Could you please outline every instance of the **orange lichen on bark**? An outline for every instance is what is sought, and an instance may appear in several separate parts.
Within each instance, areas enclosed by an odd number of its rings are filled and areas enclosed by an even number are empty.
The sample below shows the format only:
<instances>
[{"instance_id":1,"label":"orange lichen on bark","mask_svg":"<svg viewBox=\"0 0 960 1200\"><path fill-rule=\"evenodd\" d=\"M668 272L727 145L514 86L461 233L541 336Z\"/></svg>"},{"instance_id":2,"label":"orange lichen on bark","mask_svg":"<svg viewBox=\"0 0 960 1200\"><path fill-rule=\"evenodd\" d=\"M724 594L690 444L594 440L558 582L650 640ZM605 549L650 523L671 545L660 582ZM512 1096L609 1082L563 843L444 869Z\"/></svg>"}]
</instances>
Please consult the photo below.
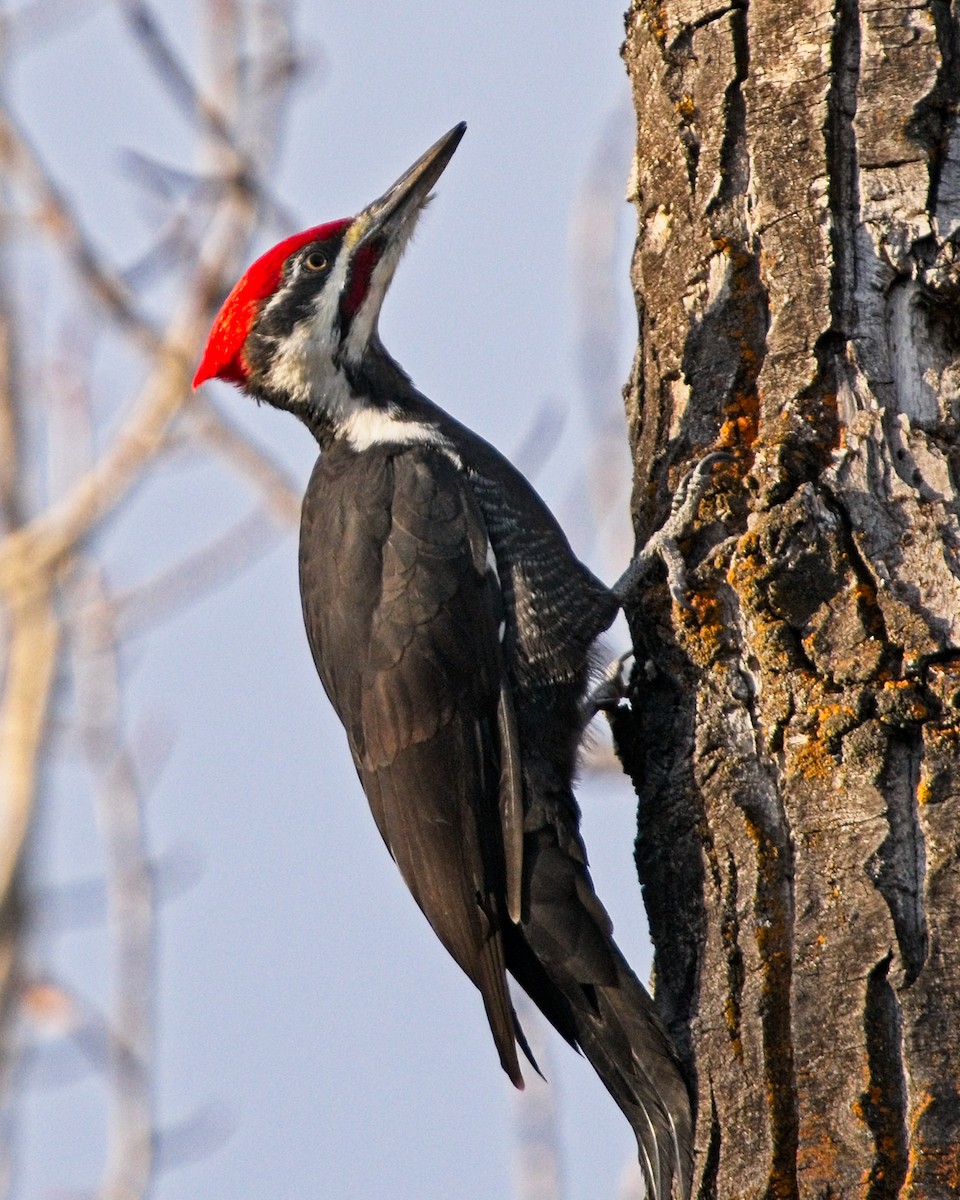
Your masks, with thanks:
<instances>
[{"instance_id":1,"label":"orange lichen on bark","mask_svg":"<svg viewBox=\"0 0 960 1200\"><path fill-rule=\"evenodd\" d=\"M882 611L877 602L877 596L875 587L859 580L853 587L853 594L866 629L869 634L876 637L882 637L884 630L884 625Z\"/></svg>"},{"instance_id":2,"label":"orange lichen on bark","mask_svg":"<svg viewBox=\"0 0 960 1200\"><path fill-rule=\"evenodd\" d=\"M960 728L956 725L925 725L924 730L924 736L930 751L938 750L947 753L952 754L957 752L960 739Z\"/></svg>"},{"instance_id":3,"label":"orange lichen on bark","mask_svg":"<svg viewBox=\"0 0 960 1200\"><path fill-rule=\"evenodd\" d=\"M666 43L669 30L669 20L665 4L642 0L641 9L646 19L647 25L656 42L661 46Z\"/></svg>"},{"instance_id":4,"label":"orange lichen on bark","mask_svg":"<svg viewBox=\"0 0 960 1200\"><path fill-rule=\"evenodd\" d=\"M955 724L939 725L928 722L922 728L924 752L921 767L920 779L917 790L917 802L922 806L939 803L957 793L957 774L956 763L960 753L960 728Z\"/></svg>"},{"instance_id":5,"label":"orange lichen on bark","mask_svg":"<svg viewBox=\"0 0 960 1200\"><path fill-rule=\"evenodd\" d=\"M857 724L858 717L853 707L845 703L827 703L814 707L811 715L816 719L816 730L808 732L802 744L797 743L792 753L789 738L787 747L786 774L799 775L810 781L832 778L838 766L838 740Z\"/></svg>"},{"instance_id":6,"label":"orange lichen on bark","mask_svg":"<svg viewBox=\"0 0 960 1200\"><path fill-rule=\"evenodd\" d=\"M825 743L817 735L808 735L806 741L787 756L786 771L787 777L799 775L810 781L828 780L836 768L836 761Z\"/></svg>"},{"instance_id":7,"label":"orange lichen on bark","mask_svg":"<svg viewBox=\"0 0 960 1200\"><path fill-rule=\"evenodd\" d=\"M833 743L855 726L858 722L858 716L856 710L850 705L846 703L832 703L822 706L819 710L817 716L820 735L828 742Z\"/></svg>"},{"instance_id":8,"label":"orange lichen on bark","mask_svg":"<svg viewBox=\"0 0 960 1200\"><path fill-rule=\"evenodd\" d=\"M890 724L907 724L924 722L930 715L930 707L919 690L915 681L901 678L885 680L877 697L878 715L883 722Z\"/></svg>"},{"instance_id":9,"label":"orange lichen on bark","mask_svg":"<svg viewBox=\"0 0 960 1200\"><path fill-rule=\"evenodd\" d=\"M924 1197L960 1195L960 1144L943 1140L935 1118L931 1117L931 1111L940 1102L955 1108L957 1100L957 1085L955 1081L944 1079L942 1085L945 1093L952 1088L953 1095L938 1095L926 1089L918 1096L911 1115L908 1142L908 1172L901 1195L919 1200ZM934 1140L929 1140L925 1134L928 1123L936 1131Z\"/></svg>"},{"instance_id":10,"label":"orange lichen on bark","mask_svg":"<svg viewBox=\"0 0 960 1200\"><path fill-rule=\"evenodd\" d=\"M831 1184L838 1178L839 1150L834 1132L819 1113L806 1111L801 1113L797 1154L797 1169L802 1195L827 1196L831 1195ZM801 1079L798 1086L804 1087Z\"/></svg>"},{"instance_id":11,"label":"orange lichen on bark","mask_svg":"<svg viewBox=\"0 0 960 1200\"><path fill-rule=\"evenodd\" d=\"M938 663L933 663L928 667L927 681L929 688L938 699L945 710L955 712L960 711L960 662L955 658Z\"/></svg>"},{"instance_id":12,"label":"orange lichen on bark","mask_svg":"<svg viewBox=\"0 0 960 1200\"><path fill-rule=\"evenodd\" d=\"M706 666L713 662L722 648L724 639L724 627L722 619L722 606L715 596L707 592L699 591L688 596L689 608L677 607L680 625L685 635L685 647L697 665Z\"/></svg>"},{"instance_id":13,"label":"orange lichen on bark","mask_svg":"<svg viewBox=\"0 0 960 1200\"><path fill-rule=\"evenodd\" d=\"M765 566L759 554L759 542L754 532L747 532L738 542L732 564L727 574L727 581L751 608L756 607L756 602L762 598L762 594L758 577L760 570Z\"/></svg>"},{"instance_id":14,"label":"orange lichen on bark","mask_svg":"<svg viewBox=\"0 0 960 1200\"><path fill-rule=\"evenodd\" d=\"M755 389L748 391L738 391L724 409L724 417L717 439L717 446L722 449L734 451L739 449L748 450L756 440L759 426L759 396ZM748 354L755 357L749 347L742 347L741 356Z\"/></svg>"}]
</instances>

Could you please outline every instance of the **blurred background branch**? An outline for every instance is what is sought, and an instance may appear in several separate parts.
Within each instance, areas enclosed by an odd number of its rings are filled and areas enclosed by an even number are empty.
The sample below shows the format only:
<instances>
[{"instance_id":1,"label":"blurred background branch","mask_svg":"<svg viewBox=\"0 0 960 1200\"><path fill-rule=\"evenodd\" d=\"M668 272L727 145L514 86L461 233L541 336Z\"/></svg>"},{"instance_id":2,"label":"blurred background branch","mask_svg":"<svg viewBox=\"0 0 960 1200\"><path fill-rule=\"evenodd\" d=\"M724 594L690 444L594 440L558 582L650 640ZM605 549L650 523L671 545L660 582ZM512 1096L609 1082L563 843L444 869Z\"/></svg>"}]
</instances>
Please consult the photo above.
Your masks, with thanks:
<instances>
[{"instance_id":1,"label":"blurred background branch","mask_svg":"<svg viewBox=\"0 0 960 1200\"><path fill-rule=\"evenodd\" d=\"M45 135L37 110L0 83L0 1116L0 1200L17 1192L18 1160L50 1150L25 1128L30 1093L88 1076L97 1081L101 1118L71 1115L100 1170L51 1196L143 1200L166 1171L211 1154L231 1135L233 1114L197 1100L183 1121L164 1125L156 1084L162 1037L158 943L165 903L195 883L204 866L193 844L157 853L149 835L149 804L180 731L135 702L137 665L161 630L242 573L297 527L302 484L204 394L191 394L190 380L215 311L255 249L307 223L280 199L276 170L299 84L322 77L324 58L295 35L293 6L285 0L191 0L189 38L170 9L133 0L31 0L5 8L0 0L0 75L94 21L106 20L145 100L137 137L115 147L111 178L98 177L96 205L83 194L88 178ZM628 124L619 109L597 142L571 223L578 382L591 439L558 516L587 542L615 556L611 578L629 557L625 500L630 476L610 337L616 310L616 257ZM557 1093L535 1078L511 1108L516 1151L513 1187L518 1200L573 1200L558 1151ZM92 875L86 860L66 883L38 885L30 870L31 830L58 805L87 809L101 871ZM548 392L530 399L504 448L534 477L546 470L570 423L571 403ZM218 490L236 492L236 510L193 523L204 533L195 542L161 481L201 470L215 473ZM95 993L60 967L67 933L92 928L100 935L87 972L105 985ZM142 220L136 254L119 234L133 209ZM167 119L177 123L176 155L153 129ZM613 766L605 741L589 752L589 768ZM118 529L137 550L117 567ZM161 515L145 518L143 496L154 487ZM537 1057L549 1064L549 1046L534 1029ZM111 98L110 66L102 67L104 94ZM203 753L220 752L211 733Z\"/></svg>"},{"instance_id":2,"label":"blurred background branch","mask_svg":"<svg viewBox=\"0 0 960 1200\"><path fill-rule=\"evenodd\" d=\"M157 1165L158 1132L153 1102L154 886L143 830L141 769L125 731L123 643L234 575L297 516L298 503L281 470L190 392L189 380L214 313L241 268L260 226L292 227L292 219L266 187L292 91L301 74L285 2L197 4L205 32L207 95L184 66L149 7L135 2L120 5L132 45L156 74L169 101L193 122L196 163L177 167L176 186L153 190L155 219L149 271L131 272L110 256L110 239L86 226L64 180L47 164L10 99L0 94L0 576L3 682L0 709L0 1014L5 1108L2 1187L10 1189L13 1059L39 1032L71 1033L100 1029L109 1102L106 1160L96 1194L106 1200L135 1200L147 1194ZM102 1018L23 959L20 932L34 916L21 888L24 849L55 741L72 740L85 758L103 851L112 996ZM182 434L252 484L257 505L245 519L121 593L111 593L100 534L146 473L179 448ZM83 18L95 5L38 0L3 13L0 40L9 60ZM60 272L68 303L32 283L39 274ZM42 330L63 329L57 370L51 366ZM93 375L102 360L111 364L119 385L106 394ZM162 306L142 294L159 276L165 283ZM146 187L145 159L134 158L142 181Z\"/></svg>"}]
</instances>

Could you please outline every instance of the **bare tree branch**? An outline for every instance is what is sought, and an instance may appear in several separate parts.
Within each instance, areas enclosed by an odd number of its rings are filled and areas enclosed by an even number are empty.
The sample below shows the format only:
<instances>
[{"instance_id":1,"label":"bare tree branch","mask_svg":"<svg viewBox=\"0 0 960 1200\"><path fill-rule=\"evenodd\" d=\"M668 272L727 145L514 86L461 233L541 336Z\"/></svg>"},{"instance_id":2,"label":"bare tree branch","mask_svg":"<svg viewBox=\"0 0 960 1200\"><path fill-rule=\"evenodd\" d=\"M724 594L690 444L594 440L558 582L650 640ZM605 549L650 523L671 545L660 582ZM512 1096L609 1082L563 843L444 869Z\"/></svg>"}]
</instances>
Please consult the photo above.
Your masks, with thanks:
<instances>
[{"instance_id":1,"label":"bare tree branch","mask_svg":"<svg viewBox=\"0 0 960 1200\"><path fill-rule=\"evenodd\" d=\"M259 165L242 148L225 113L230 110L235 118L242 117L245 93L228 85L227 75L233 72L243 53L241 16L232 0L213 0L204 11L210 13L215 40L209 60L216 65L216 95L227 102L224 108L216 105L199 90L147 5L138 0L123 0L120 7L138 44L161 82L182 114L198 125L199 130L211 140L217 152L218 177L235 189L244 192L277 223L291 230L296 224L290 213L264 187ZM293 58L288 56L287 79L292 76ZM233 46L233 53L224 53L224 46Z\"/></svg>"},{"instance_id":2,"label":"bare tree branch","mask_svg":"<svg viewBox=\"0 0 960 1200\"><path fill-rule=\"evenodd\" d=\"M19 125L7 105L0 108L0 171L32 195L35 207L31 216L37 227L56 242L76 271L90 298L103 307L112 319L144 349L151 353L158 353L164 344L161 334L137 307L134 299L117 275L107 268L83 230L70 205L55 183L24 130Z\"/></svg>"},{"instance_id":3,"label":"bare tree branch","mask_svg":"<svg viewBox=\"0 0 960 1200\"><path fill-rule=\"evenodd\" d=\"M71 337L52 371L43 363L29 362L30 376L52 393L51 403L31 409L27 439L21 435L20 357L31 351L13 272L4 271L0 319L0 658L0 1015L9 996L19 926L8 918L18 909L17 875L36 797L40 794L61 643L71 646L74 689L66 693L59 728L79 733L90 767L107 861L106 884L113 968L109 1014L102 1016L71 989L35 981L21 990L25 1015L61 1022L107 1077L110 1100L108 1161L96 1194L103 1200L141 1200L160 1166L158 1129L151 1096L153 879L144 844L138 775L132 749L124 740L118 637L174 608L233 572L293 520L300 504L282 473L190 390L190 377L211 320L265 211L289 229L294 223L265 187L299 61L291 40L287 5L205 0L199 11L219 21L208 59L235 82L215 91L217 106L196 86L147 4L131 0L123 8L135 38L179 109L187 112L201 136L199 159L212 167L209 185L200 177L185 215L165 208L149 262L160 263L176 295L161 320L148 313L123 273L85 228L69 194L34 146L29 122L0 100L0 187L4 237L44 238L77 278L85 315L83 348ZM149 592L134 590L119 600L108 593L94 538L162 454L176 444L173 432L185 412L192 417L179 426L252 482L263 505L204 550L202 573L194 555L149 580ZM112 425L102 423L105 407L82 369L102 347L132 349L142 357L142 376L130 401L108 396ZM60 15L73 20L96 5L49 0L0 18L0 37L45 37ZM184 1125L180 1142L199 1154L212 1143L199 1118ZM7 1129L0 1155L0 1195L7 1191L12 1140ZM6 1021L0 1073L10 1060L14 1043ZM48 481L53 498L38 507L38 480ZM92 556L78 566L81 546Z\"/></svg>"},{"instance_id":4,"label":"bare tree branch","mask_svg":"<svg viewBox=\"0 0 960 1200\"><path fill-rule=\"evenodd\" d=\"M4 589L7 606L7 656L3 695L0 704L0 810L0 903L9 893L28 829L37 785L38 763L51 697L59 642L59 632L49 582L33 577L29 571L13 571L5 581ZM8 981L0 978L0 997L5 992Z\"/></svg>"},{"instance_id":5,"label":"bare tree branch","mask_svg":"<svg viewBox=\"0 0 960 1200\"><path fill-rule=\"evenodd\" d=\"M20 523L21 517L18 495L19 471L18 390L15 337L13 331L16 319L6 287L0 289L0 520L6 530ZM0 280L8 274L3 259L3 248L0 244Z\"/></svg>"},{"instance_id":6,"label":"bare tree branch","mask_svg":"<svg viewBox=\"0 0 960 1200\"><path fill-rule=\"evenodd\" d=\"M71 608L80 618L73 632L75 686L83 741L95 786L97 814L105 854L112 955L111 1037L109 1044L110 1119L108 1126L108 1159L99 1193L103 1200L138 1200L145 1196L153 1171L153 1110L151 1077L153 1042L153 890L146 849L137 772L121 731L120 674L113 607L97 568L81 565L71 586L77 597Z\"/></svg>"}]
</instances>

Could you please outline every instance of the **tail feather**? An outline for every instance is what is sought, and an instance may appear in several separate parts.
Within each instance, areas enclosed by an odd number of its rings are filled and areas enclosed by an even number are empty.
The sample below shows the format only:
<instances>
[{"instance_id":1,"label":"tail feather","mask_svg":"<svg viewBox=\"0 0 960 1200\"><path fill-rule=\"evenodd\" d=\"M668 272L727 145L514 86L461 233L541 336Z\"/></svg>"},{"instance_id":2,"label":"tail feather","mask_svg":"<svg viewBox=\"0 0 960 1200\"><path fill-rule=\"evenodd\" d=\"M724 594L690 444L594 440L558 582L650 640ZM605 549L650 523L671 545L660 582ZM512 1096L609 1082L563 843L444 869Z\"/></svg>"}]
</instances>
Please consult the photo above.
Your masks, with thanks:
<instances>
[{"instance_id":1,"label":"tail feather","mask_svg":"<svg viewBox=\"0 0 960 1200\"><path fill-rule=\"evenodd\" d=\"M651 1200L690 1196L693 1141L689 1094L668 1034L648 994L615 947L611 946L618 963L618 977L615 985L598 988L599 1012L587 1004L573 1005L578 1025L578 1043L633 1128ZM580 985L572 981L569 986L574 998Z\"/></svg>"},{"instance_id":2,"label":"tail feather","mask_svg":"<svg viewBox=\"0 0 960 1200\"><path fill-rule=\"evenodd\" d=\"M594 892L585 864L547 836L531 835L525 849L524 921L505 937L504 948L508 969L557 1030L584 1054L634 1129L649 1200L688 1200L692 1181L693 1135L689 1093L673 1045L653 1001L612 940L610 922Z\"/></svg>"}]
</instances>

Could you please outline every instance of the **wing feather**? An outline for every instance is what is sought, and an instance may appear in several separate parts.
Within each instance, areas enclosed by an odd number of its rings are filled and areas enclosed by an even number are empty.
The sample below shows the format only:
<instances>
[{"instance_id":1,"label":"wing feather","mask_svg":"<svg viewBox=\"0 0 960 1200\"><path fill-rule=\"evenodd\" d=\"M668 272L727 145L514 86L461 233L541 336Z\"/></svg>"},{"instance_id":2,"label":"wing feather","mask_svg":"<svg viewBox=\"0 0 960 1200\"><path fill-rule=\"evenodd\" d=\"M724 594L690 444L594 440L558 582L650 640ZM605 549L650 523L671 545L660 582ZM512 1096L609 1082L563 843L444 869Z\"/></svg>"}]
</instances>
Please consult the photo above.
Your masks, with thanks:
<instances>
[{"instance_id":1,"label":"wing feather","mask_svg":"<svg viewBox=\"0 0 960 1200\"><path fill-rule=\"evenodd\" d=\"M499 791L499 803L504 851L507 916L516 924L520 924L522 913L522 885L524 822L521 760L516 722L511 695L504 680L501 685L498 709L498 729L501 752Z\"/></svg>"},{"instance_id":2,"label":"wing feather","mask_svg":"<svg viewBox=\"0 0 960 1200\"><path fill-rule=\"evenodd\" d=\"M478 507L462 475L439 450L424 446L355 455L332 448L321 457L305 497L301 533L301 593L308 637L322 681L346 729L354 760L378 827L412 894L449 952L480 990L504 1069L522 1086L516 1046L516 1022L506 985L502 927L519 909L522 844L522 791L515 723L501 663L499 589L487 569L488 534Z\"/></svg>"}]
</instances>

